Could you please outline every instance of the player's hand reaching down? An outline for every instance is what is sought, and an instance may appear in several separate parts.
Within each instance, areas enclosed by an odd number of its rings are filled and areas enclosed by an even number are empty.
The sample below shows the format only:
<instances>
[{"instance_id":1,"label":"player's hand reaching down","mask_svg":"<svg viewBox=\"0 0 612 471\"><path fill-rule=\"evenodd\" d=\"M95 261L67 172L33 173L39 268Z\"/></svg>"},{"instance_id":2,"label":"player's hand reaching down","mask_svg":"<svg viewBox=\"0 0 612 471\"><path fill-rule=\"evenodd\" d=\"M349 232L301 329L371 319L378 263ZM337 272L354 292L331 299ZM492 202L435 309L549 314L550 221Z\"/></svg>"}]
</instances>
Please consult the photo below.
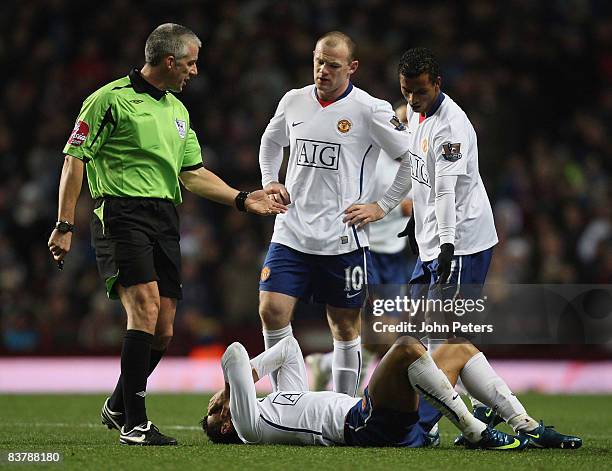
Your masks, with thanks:
<instances>
[{"instance_id":1,"label":"player's hand reaching down","mask_svg":"<svg viewBox=\"0 0 612 471\"><path fill-rule=\"evenodd\" d=\"M264 190L258 190L250 193L249 194L245 201L245 206L248 212L251 212L260 215L275 215L287 212L287 206L270 197Z\"/></svg>"},{"instance_id":2,"label":"player's hand reaching down","mask_svg":"<svg viewBox=\"0 0 612 471\"><path fill-rule=\"evenodd\" d=\"M382 219L385 215L385 213L381 207L376 203L369 203L365 204L355 204L350 206L345 212L345 216L342 221L352 226L356 225L359 229L370 223Z\"/></svg>"},{"instance_id":3,"label":"player's hand reaching down","mask_svg":"<svg viewBox=\"0 0 612 471\"><path fill-rule=\"evenodd\" d=\"M285 186L278 182L272 182L265 186L264 191L273 198L273 200L277 202L288 206L291 202L290 196Z\"/></svg>"}]
</instances>

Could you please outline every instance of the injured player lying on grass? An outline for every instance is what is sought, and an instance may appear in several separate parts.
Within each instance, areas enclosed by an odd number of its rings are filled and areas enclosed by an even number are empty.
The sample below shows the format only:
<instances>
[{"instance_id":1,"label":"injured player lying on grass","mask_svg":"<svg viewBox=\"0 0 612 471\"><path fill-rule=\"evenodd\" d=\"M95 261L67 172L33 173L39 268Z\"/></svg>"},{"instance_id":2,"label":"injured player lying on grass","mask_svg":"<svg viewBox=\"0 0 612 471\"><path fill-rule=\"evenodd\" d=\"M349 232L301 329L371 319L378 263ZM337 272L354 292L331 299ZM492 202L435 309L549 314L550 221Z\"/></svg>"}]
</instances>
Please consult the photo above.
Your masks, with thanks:
<instances>
[{"instance_id":1,"label":"injured player lying on grass","mask_svg":"<svg viewBox=\"0 0 612 471\"><path fill-rule=\"evenodd\" d=\"M363 398L327 391L310 392L302 352L295 338L288 337L250 361L244 346L236 342L228 347L221 360L226 388L216 393L209 402L207 414L201 421L202 428L212 442L221 443L370 446L419 447L434 445L428 431L444 415L461 431L467 448L502 450L520 450L529 446L543 448L579 448L582 443L580 438L561 434L530 417L502 379L493 370L482 353L466 340L454 339L442 346L431 356L419 341L411 337L401 337L382 359L373 374ZM453 388L459 377L470 394L493 409L515 430L516 436L496 430L473 416ZM265 397L257 399L254 383L273 371L278 371L277 390ZM420 396L427 400L419 403Z\"/></svg>"}]
</instances>

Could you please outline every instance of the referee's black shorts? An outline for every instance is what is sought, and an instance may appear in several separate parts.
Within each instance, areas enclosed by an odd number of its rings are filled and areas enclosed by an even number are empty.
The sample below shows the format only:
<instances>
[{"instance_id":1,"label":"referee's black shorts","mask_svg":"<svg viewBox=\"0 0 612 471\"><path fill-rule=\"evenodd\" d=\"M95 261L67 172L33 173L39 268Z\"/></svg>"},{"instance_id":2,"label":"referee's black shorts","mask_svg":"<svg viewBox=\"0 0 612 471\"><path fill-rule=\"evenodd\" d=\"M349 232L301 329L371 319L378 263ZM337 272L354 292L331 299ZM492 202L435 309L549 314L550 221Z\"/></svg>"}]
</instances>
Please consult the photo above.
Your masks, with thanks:
<instances>
[{"instance_id":1,"label":"referee's black shorts","mask_svg":"<svg viewBox=\"0 0 612 471\"><path fill-rule=\"evenodd\" d=\"M106 284L107 293L110 298L118 298L116 283L124 287L154 281L158 283L160 296L177 299L182 298L179 222L178 214L174 203L168 200L153 198L129 198L106 197L96 199L91 224L92 244L95 250L98 269Z\"/></svg>"}]
</instances>

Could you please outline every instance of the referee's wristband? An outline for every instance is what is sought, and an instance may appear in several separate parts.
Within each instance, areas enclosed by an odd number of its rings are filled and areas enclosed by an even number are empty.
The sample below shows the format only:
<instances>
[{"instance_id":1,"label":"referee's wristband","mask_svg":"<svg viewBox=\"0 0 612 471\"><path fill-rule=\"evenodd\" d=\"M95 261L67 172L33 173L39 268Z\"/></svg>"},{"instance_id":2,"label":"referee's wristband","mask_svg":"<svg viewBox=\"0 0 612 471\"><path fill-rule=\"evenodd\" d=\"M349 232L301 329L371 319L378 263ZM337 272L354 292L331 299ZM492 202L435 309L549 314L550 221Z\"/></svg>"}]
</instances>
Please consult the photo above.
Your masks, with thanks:
<instances>
[{"instance_id":1,"label":"referee's wristband","mask_svg":"<svg viewBox=\"0 0 612 471\"><path fill-rule=\"evenodd\" d=\"M245 191L240 191L236 197L235 198L235 204L238 210L242 212L246 212L247 210L246 209L245 202L249 194L249 192Z\"/></svg>"}]
</instances>

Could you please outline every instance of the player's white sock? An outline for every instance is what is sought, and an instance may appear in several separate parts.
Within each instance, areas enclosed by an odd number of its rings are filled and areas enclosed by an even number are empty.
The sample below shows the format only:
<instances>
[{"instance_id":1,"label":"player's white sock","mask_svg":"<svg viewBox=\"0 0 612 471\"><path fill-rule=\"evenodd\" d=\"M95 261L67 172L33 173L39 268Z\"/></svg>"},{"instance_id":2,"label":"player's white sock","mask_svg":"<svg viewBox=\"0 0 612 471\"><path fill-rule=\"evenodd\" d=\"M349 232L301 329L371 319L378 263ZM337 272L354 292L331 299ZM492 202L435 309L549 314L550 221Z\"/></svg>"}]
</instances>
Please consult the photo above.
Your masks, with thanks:
<instances>
[{"instance_id":1,"label":"player's white sock","mask_svg":"<svg viewBox=\"0 0 612 471\"><path fill-rule=\"evenodd\" d=\"M266 350L272 347L286 337L293 336L291 322L286 327L276 330L267 330L264 328L262 332L263 333L265 348ZM269 375L273 390L276 391L277 389L277 379L278 371L276 370Z\"/></svg>"},{"instance_id":2,"label":"player's white sock","mask_svg":"<svg viewBox=\"0 0 612 471\"><path fill-rule=\"evenodd\" d=\"M483 353L479 352L468 361L460 373L461 380L469 393L484 404L490 407L507 422L515 431L522 430L531 430L538 426L538 422L531 418L526 412L525 408L511 391L506 383L497 374L490 365Z\"/></svg>"},{"instance_id":3,"label":"player's white sock","mask_svg":"<svg viewBox=\"0 0 612 471\"><path fill-rule=\"evenodd\" d=\"M335 392L347 394L351 396L356 395L362 365L361 354L361 338L359 335L356 339L348 341L333 340L334 349L333 352L332 371L333 389Z\"/></svg>"},{"instance_id":4,"label":"player's white sock","mask_svg":"<svg viewBox=\"0 0 612 471\"><path fill-rule=\"evenodd\" d=\"M454 390L448 379L435 363L427 351L422 356L408 367L408 377L414 389L418 392L454 424L459 428L468 441L476 443L480 440L482 431L487 427L484 423L474 418L459 395Z\"/></svg>"}]
</instances>

